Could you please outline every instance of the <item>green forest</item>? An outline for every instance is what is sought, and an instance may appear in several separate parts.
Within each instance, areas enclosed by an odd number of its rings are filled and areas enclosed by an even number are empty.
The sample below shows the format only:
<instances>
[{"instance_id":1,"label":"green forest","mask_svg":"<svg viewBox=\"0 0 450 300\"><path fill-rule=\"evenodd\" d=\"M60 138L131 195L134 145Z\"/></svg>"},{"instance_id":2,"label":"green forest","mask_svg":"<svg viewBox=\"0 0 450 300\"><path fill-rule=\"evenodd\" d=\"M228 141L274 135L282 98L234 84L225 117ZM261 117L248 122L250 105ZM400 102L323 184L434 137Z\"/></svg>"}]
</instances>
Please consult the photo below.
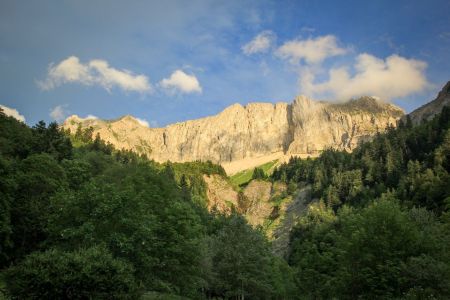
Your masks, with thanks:
<instances>
[{"instance_id":1,"label":"green forest","mask_svg":"<svg viewBox=\"0 0 450 300\"><path fill-rule=\"evenodd\" d=\"M286 257L278 257L271 252L271 244L261 228L252 228L236 210L229 214L207 210L206 186L202 174L216 174L227 177L222 167L209 162L169 163L160 164L129 151L116 149L88 129L72 133L61 130L56 123L45 124L42 120L31 128L0 111L0 298L13 299L449 299L450 292L450 108L446 107L433 119L414 127L409 119L376 135L372 141L362 144L352 152L326 150L316 159L291 158L289 162L278 166L269 178L260 168L252 178L283 182L296 187L312 185L313 199L304 215L300 217L290 236L290 250Z\"/></svg>"}]
</instances>

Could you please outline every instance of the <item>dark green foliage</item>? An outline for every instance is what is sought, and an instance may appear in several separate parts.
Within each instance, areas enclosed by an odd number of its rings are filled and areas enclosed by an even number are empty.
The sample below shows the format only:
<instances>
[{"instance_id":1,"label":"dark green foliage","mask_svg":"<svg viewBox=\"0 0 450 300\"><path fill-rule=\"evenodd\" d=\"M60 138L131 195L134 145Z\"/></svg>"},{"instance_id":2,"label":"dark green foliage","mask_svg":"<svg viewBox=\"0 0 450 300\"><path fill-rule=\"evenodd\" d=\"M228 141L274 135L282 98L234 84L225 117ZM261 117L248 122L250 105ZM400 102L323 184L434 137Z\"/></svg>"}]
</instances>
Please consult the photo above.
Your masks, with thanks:
<instances>
[{"instance_id":1,"label":"dark green foliage","mask_svg":"<svg viewBox=\"0 0 450 300\"><path fill-rule=\"evenodd\" d=\"M13 191L15 182L9 178L11 173L10 167L5 159L4 160L0 153L0 267L6 264L9 259L9 255L7 253L12 247L12 237L11 214L11 191Z\"/></svg>"},{"instance_id":2,"label":"dark green foliage","mask_svg":"<svg viewBox=\"0 0 450 300\"><path fill-rule=\"evenodd\" d=\"M170 173L173 173L173 176L179 183L184 195L183 197L187 199L189 197L193 201L199 205L206 206L206 190L207 186L202 176L215 174L226 177L226 174L222 166L214 164L210 161L203 162L201 161L194 161L196 162L174 163L168 162L164 164L166 169L170 166L171 170Z\"/></svg>"},{"instance_id":3,"label":"dark green foliage","mask_svg":"<svg viewBox=\"0 0 450 300\"><path fill-rule=\"evenodd\" d=\"M191 201L191 193L189 185L187 181L186 176L185 174L182 174L180 181L180 186L183 200L187 201Z\"/></svg>"},{"instance_id":4,"label":"dark green foliage","mask_svg":"<svg viewBox=\"0 0 450 300\"><path fill-rule=\"evenodd\" d=\"M159 164L128 150L116 150L97 135L93 140L93 129L78 130L73 136L59 130L54 122L48 126L42 121L32 128L0 113L0 271L6 282L6 288L13 298L48 299L83 298L107 299L116 298L137 298L143 293L163 295L175 294L197 299L209 297L259 299L398 299L450 299L450 109L446 108L434 120L415 127L408 121L397 129L389 128L385 134L378 134L372 142L363 144L352 153L328 150L316 159L292 159L274 171L271 180L281 180L288 184L287 194L295 196L298 187L311 186L314 199L291 233L290 249L287 262L270 254L270 245L260 230L252 228L239 213L244 213L251 207L243 192L239 194L237 211L228 216L206 211L206 184L203 177L215 174L226 176L223 168L210 162L172 163ZM266 179L263 169L255 169L253 174L256 179ZM282 206L275 206L271 218L277 218Z\"/></svg>"},{"instance_id":5,"label":"dark green foliage","mask_svg":"<svg viewBox=\"0 0 450 300\"><path fill-rule=\"evenodd\" d=\"M283 281L290 279L287 265L273 258L263 234L254 230L241 218L210 214L206 209L206 184L202 177L214 174L226 176L223 168L210 162L174 163L158 164L129 150L116 150L97 136L92 140L93 129L78 130L70 138L53 123L47 127L42 121L32 128L0 114L0 123L5 125L0 132L0 141L5 147L0 150L0 270L6 277L6 288L13 298L50 299L78 298L85 299L138 298L144 291L153 291L163 295L176 294L201 300L206 294L222 290L224 281L231 287L224 292L234 296L237 288L227 272L240 272L239 280L246 285L239 292L265 299L264 294L283 295L292 292L290 286ZM241 270L219 269L219 257L233 266L233 260L244 254L239 263L247 267ZM231 235L243 229L239 245ZM207 268L205 262L214 259L218 263L212 268ZM272 279L273 272L284 272ZM227 257L221 257L221 251L226 251ZM256 250L245 255L254 245ZM71 141L78 147L72 148Z\"/></svg>"},{"instance_id":6,"label":"dark green foliage","mask_svg":"<svg viewBox=\"0 0 450 300\"><path fill-rule=\"evenodd\" d=\"M260 168L256 168L253 170L252 179L266 179L267 177L267 176L264 171L264 170Z\"/></svg>"},{"instance_id":7,"label":"dark green foliage","mask_svg":"<svg viewBox=\"0 0 450 300\"><path fill-rule=\"evenodd\" d=\"M226 176L225 171L221 165L215 164L210 161L203 162L201 161L194 161L196 162L174 163L171 164L179 177L178 173L179 174L187 174L191 175L196 174L204 174L208 175L215 174Z\"/></svg>"},{"instance_id":8,"label":"dark green foliage","mask_svg":"<svg viewBox=\"0 0 450 300\"><path fill-rule=\"evenodd\" d=\"M51 249L44 252L36 252L28 256L16 266L9 269L6 273L5 279L11 299L137 299L137 287L133 275L133 268L125 262L115 258L103 247L94 247L77 251L67 252L55 249Z\"/></svg>"},{"instance_id":9,"label":"dark green foliage","mask_svg":"<svg viewBox=\"0 0 450 300\"><path fill-rule=\"evenodd\" d=\"M50 123L47 128L45 122L41 121L32 128L32 151L35 153L40 153L44 152L54 156L57 160L61 160L65 158L70 158L72 155L72 145L69 138L58 128L58 124L55 122Z\"/></svg>"},{"instance_id":10,"label":"dark green foliage","mask_svg":"<svg viewBox=\"0 0 450 300\"><path fill-rule=\"evenodd\" d=\"M237 214L233 214L223 219L224 225L209 239L209 250L205 255L206 264L204 273L208 274L206 280L208 288L207 295L229 299L241 299L245 298L254 299L270 299L291 298L293 290L292 280L289 268L286 264L271 256L268 244L262 232L256 231L247 223L243 217Z\"/></svg>"},{"instance_id":11,"label":"dark green foliage","mask_svg":"<svg viewBox=\"0 0 450 300\"><path fill-rule=\"evenodd\" d=\"M289 263L297 269L297 283L303 294L316 298L329 298L333 296L346 299L365 298L369 299L380 298L394 298L415 294L420 290L421 295L447 297L450 292L450 268L446 250L450 245L443 237L445 233L430 213L423 209L409 211L401 209L396 199L391 195L387 195L362 210L357 210L345 207L335 216L324 208L312 210L292 235L292 252Z\"/></svg>"},{"instance_id":12,"label":"dark green foliage","mask_svg":"<svg viewBox=\"0 0 450 300\"><path fill-rule=\"evenodd\" d=\"M416 127L404 124L395 129L389 126L386 133L377 135L372 142L360 145L352 154L333 150L325 150L319 158L302 160L298 158L291 158L289 162L276 169L272 176L272 180L282 180L286 182L306 182L312 184L314 196L322 199L336 210L344 204L363 206L373 199L390 190L395 190L397 197L404 203L410 206L424 206L440 214L443 210L444 199L450 195L450 179L449 175L450 165L450 107L444 107L443 111L432 120Z\"/></svg>"},{"instance_id":13,"label":"dark green foliage","mask_svg":"<svg viewBox=\"0 0 450 300\"><path fill-rule=\"evenodd\" d=\"M129 261L136 270L136 279L142 282L148 289L187 293L195 287L197 241L200 237L201 231L200 222L188 200L184 199L175 182L163 171L162 177L157 170L146 164L112 166L101 177L91 180L76 190L62 190L52 198L53 211L49 218L48 228L49 236L48 242L67 249L74 249L104 243L113 255Z\"/></svg>"},{"instance_id":14,"label":"dark green foliage","mask_svg":"<svg viewBox=\"0 0 450 300\"><path fill-rule=\"evenodd\" d=\"M66 176L64 171L55 159L47 153L34 154L21 161L16 167L16 171L13 176L16 183L13 196L14 202L11 203L10 213L14 247L11 251L11 257L18 258L36 249L39 245L46 237L45 229L49 215L50 199L58 190L65 187L66 183Z\"/></svg>"},{"instance_id":15,"label":"dark green foliage","mask_svg":"<svg viewBox=\"0 0 450 300\"><path fill-rule=\"evenodd\" d=\"M296 284L300 292L305 298L324 299L332 298L345 299L445 299L450 297L450 254L449 223L450 183L448 159L450 146L450 110L448 106L433 120L416 127L408 123L399 125L398 129L388 128L386 134L378 134L372 142L361 145L351 154L330 150L325 151L319 158L303 160L294 158L273 172L273 179L312 185L314 196L320 200L310 207L306 216L302 217L291 235L291 252L288 259L295 272Z\"/></svg>"},{"instance_id":16,"label":"dark green foliage","mask_svg":"<svg viewBox=\"0 0 450 300\"><path fill-rule=\"evenodd\" d=\"M24 158L31 152L32 138L32 134L30 129L23 123L18 121L12 117L7 117L0 108L0 153L6 157L19 158Z\"/></svg>"}]
</instances>

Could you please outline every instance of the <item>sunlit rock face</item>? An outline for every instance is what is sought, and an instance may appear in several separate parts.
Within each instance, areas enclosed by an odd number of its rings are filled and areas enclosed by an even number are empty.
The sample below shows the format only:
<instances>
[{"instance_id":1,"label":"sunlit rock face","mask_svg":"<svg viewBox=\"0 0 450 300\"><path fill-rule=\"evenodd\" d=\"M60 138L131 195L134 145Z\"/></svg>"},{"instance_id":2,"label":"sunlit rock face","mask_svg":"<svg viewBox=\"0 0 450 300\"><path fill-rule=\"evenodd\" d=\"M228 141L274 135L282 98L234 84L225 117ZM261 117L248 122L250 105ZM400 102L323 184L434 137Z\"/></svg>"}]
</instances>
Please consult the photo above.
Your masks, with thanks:
<instances>
[{"instance_id":1,"label":"sunlit rock face","mask_svg":"<svg viewBox=\"0 0 450 300\"><path fill-rule=\"evenodd\" d=\"M252 159L259 159L258 163L264 162L264 156L270 161L277 157L316 155L325 149L332 148L351 151L362 141L367 140L377 132L383 132L388 124L395 126L404 113L400 108L371 97L364 97L344 103L331 103L314 101L303 96L299 96L291 103L251 103L245 106L236 103L214 116L172 124L163 128L149 128L131 116L126 116L116 120L84 119L77 116L71 116L63 124L64 128L75 132L79 126L85 128L90 126L94 127L94 134L99 133L101 138L113 144L118 148L131 149L159 162L168 161L177 162L201 160L208 160L225 165L235 162L240 162L232 171L250 168Z\"/></svg>"}]
</instances>

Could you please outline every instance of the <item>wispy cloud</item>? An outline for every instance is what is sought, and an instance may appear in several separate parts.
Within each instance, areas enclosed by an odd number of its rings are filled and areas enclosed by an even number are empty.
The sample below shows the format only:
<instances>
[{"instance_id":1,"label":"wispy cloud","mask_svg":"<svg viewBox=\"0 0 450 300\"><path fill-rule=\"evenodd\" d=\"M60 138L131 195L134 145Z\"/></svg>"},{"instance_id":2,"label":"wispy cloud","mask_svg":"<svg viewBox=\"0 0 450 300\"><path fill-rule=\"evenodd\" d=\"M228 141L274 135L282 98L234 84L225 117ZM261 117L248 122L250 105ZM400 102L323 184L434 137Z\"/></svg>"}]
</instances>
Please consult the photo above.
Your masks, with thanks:
<instances>
[{"instance_id":1,"label":"wispy cloud","mask_svg":"<svg viewBox=\"0 0 450 300\"><path fill-rule=\"evenodd\" d=\"M243 50L244 54L249 55L257 53L263 53L268 51L272 46L276 38L276 36L272 31L266 30L268 31L264 31L259 34L253 39L242 47L242 52Z\"/></svg>"},{"instance_id":2,"label":"wispy cloud","mask_svg":"<svg viewBox=\"0 0 450 300\"><path fill-rule=\"evenodd\" d=\"M404 97L424 90L430 85L425 75L425 71L427 64L423 61L413 59L409 59L396 55L391 55L384 60L366 53L358 54L352 73L348 67L333 68L329 70L329 78L325 82L315 83L315 74L307 69L303 70L299 79L302 92L308 95L319 97L331 97L344 100L354 97L365 95L379 96L383 99L387 100Z\"/></svg>"},{"instance_id":3,"label":"wispy cloud","mask_svg":"<svg viewBox=\"0 0 450 300\"><path fill-rule=\"evenodd\" d=\"M2 109L4 114L8 116L10 116L22 122L25 122L25 117L19 113L17 109L11 108L0 104L0 108Z\"/></svg>"},{"instance_id":4,"label":"wispy cloud","mask_svg":"<svg viewBox=\"0 0 450 300\"><path fill-rule=\"evenodd\" d=\"M147 76L143 75L135 75L130 71L125 69L121 70L116 69L110 66L107 61L98 59L92 60L86 63L81 63L78 57L71 56L55 65L51 63L48 69L47 79L40 81L37 84L44 90L50 90L67 83L77 83L89 86L96 85L100 86L109 91L113 88L119 88L125 91L130 91L143 93L152 91L152 87Z\"/></svg>"},{"instance_id":5,"label":"wispy cloud","mask_svg":"<svg viewBox=\"0 0 450 300\"><path fill-rule=\"evenodd\" d=\"M159 85L164 89L165 89L171 93L176 93L176 92L188 94L189 93L202 93L202 88L196 76L192 74L191 75L187 74L181 70L175 70L169 78L165 78L160 81Z\"/></svg>"},{"instance_id":6,"label":"wispy cloud","mask_svg":"<svg viewBox=\"0 0 450 300\"><path fill-rule=\"evenodd\" d=\"M331 35L327 35L323 36L319 36L315 38L310 38L302 40L301 39L297 39L285 42L282 46L278 48L275 54L280 57L289 60L292 64L297 64L302 61L308 64L315 64L320 63L327 58L340 55L347 54L348 49L339 46L336 36Z\"/></svg>"}]
</instances>

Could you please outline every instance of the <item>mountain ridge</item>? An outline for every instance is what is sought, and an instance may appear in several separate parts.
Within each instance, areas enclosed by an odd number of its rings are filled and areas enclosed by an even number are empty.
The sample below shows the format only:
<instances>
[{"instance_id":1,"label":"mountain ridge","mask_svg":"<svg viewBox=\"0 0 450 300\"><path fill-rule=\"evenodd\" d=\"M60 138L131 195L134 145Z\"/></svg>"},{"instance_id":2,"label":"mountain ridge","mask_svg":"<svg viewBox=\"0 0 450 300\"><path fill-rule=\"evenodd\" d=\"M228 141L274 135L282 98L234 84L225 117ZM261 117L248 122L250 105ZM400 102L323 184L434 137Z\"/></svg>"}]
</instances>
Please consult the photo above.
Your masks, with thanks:
<instances>
[{"instance_id":1,"label":"mountain ridge","mask_svg":"<svg viewBox=\"0 0 450 300\"><path fill-rule=\"evenodd\" d=\"M440 91L435 99L421 106L408 114L413 124L418 124L425 120L429 120L433 118L436 114L440 113L444 106L450 105L450 81L448 81Z\"/></svg>"},{"instance_id":2,"label":"mountain ridge","mask_svg":"<svg viewBox=\"0 0 450 300\"><path fill-rule=\"evenodd\" d=\"M251 102L245 105L237 103L230 106L215 115L197 119L174 123L160 128L151 128L144 125L136 118L126 115L114 120L87 119L73 115L65 120L63 127L74 132L78 127L85 128L92 126L95 134L99 133L102 139L112 143L118 148L130 149L161 162L169 160L175 162L207 160L222 164L229 174L253 166L252 161L259 158L258 163L277 159L285 159L291 156L315 156L325 149L330 148L351 151L361 142L367 140L377 132L383 131L387 125L396 126L397 121L404 115L403 110L391 104L385 103L372 97L363 97L342 103L332 103L312 100L304 96L298 96L291 103L283 102L272 103L262 102Z\"/></svg>"}]
</instances>

